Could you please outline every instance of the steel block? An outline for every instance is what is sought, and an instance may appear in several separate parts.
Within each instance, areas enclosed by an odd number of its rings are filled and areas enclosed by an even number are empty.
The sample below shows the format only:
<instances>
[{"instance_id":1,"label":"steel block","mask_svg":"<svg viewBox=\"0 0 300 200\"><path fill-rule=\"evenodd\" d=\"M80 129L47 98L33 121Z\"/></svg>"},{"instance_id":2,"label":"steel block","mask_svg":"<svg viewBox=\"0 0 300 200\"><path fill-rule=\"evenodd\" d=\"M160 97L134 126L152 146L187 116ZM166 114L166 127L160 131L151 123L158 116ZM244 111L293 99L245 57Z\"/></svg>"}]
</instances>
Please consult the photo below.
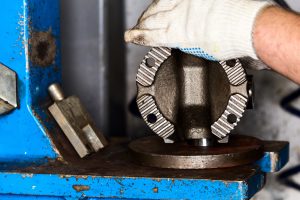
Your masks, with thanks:
<instances>
[{"instance_id":1,"label":"steel block","mask_svg":"<svg viewBox=\"0 0 300 200\"><path fill-rule=\"evenodd\" d=\"M13 110L18 107L17 90L17 77L16 73L7 67L1 64L0 65L0 115L6 114L7 113Z\"/></svg>"},{"instance_id":2,"label":"steel block","mask_svg":"<svg viewBox=\"0 0 300 200\"><path fill-rule=\"evenodd\" d=\"M74 96L69 97L65 98L62 90L58 84L52 84L49 88L49 92L52 97L54 104L49 107L49 110L56 121L61 128L68 139L80 157L82 158L92 153L97 152L109 144L103 134L98 130L89 114L88 113L81 103L80 99Z\"/></svg>"}]
</instances>

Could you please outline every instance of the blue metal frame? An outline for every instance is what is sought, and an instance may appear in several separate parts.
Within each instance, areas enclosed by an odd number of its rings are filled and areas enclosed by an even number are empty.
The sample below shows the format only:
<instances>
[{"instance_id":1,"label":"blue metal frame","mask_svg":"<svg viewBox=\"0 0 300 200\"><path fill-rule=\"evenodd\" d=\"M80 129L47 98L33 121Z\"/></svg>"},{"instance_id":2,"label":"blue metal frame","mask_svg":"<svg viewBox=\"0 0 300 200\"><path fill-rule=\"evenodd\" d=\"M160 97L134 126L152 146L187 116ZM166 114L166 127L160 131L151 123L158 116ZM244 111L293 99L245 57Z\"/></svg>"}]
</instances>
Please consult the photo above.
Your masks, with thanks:
<instances>
[{"instance_id":1,"label":"blue metal frame","mask_svg":"<svg viewBox=\"0 0 300 200\"><path fill-rule=\"evenodd\" d=\"M2 0L1 4L0 21L1 25L0 30L0 62L16 72L18 76L18 97L20 105L18 109L9 114L4 116L0 116L1 131L0 132L0 163L11 163L34 162L41 163L46 162L48 158L53 159L57 158L58 155L46 133L52 130L53 125L46 117L44 104L48 97L47 92L47 87L54 82L61 82L60 55L59 51L60 47L59 39L60 33L59 22L59 0ZM30 46L29 41L33 32L50 32L56 40L57 51L54 64L46 67L36 66L30 61Z\"/></svg>"},{"instance_id":2,"label":"blue metal frame","mask_svg":"<svg viewBox=\"0 0 300 200\"><path fill-rule=\"evenodd\" d=\"M233 181L185 179L165 179L143 178L137 178L121 177L119 178L90 176L86 177L53 175L29 174L10 174L8 177L7 174L0 174L0 180L5 180L5 184L1 184L0 189L0 193L10 193L17 182L22 183L17 190L13 189L14 194L50 197L54 197L64 199L87 199L91 198L98 199L103 198L150 199L237 199L249 199L258 191L263 187L265 178L263 173L258 172L255 176L251 177L247 180ZM75 190L76 186L83 188L81 192L80 189ZM3 200L5 196L0 196L0 197Z\"/></svg>"},{"instance_id":3,"label":"blue metal frame","mask_svg":"<svg viewBox=\"0 0 300 200\"><path fill-rule=\"evenodd\" d=\"M289 154L287 144L278 154L278 163L271 159L273 153L266 153L261 160L256 163L257 167L253 166L251 168L252 173L246 176L242 175L237 179L233 180L211 179L192 178L177 178L133 177L127 176L119 177L113 176L89 175L81 175L57 174L49 172L49 174L37 174L20 172L0 172L0 200L19 199L21 200L29 197L44 199L100 199L107 198L122 199L124 198L131 199L135 198L142 199L232 199L238 200L245 199L249 199L263 187L265 182L266 173L280 170L287 163Z\"/></svg>"}]
</instances>

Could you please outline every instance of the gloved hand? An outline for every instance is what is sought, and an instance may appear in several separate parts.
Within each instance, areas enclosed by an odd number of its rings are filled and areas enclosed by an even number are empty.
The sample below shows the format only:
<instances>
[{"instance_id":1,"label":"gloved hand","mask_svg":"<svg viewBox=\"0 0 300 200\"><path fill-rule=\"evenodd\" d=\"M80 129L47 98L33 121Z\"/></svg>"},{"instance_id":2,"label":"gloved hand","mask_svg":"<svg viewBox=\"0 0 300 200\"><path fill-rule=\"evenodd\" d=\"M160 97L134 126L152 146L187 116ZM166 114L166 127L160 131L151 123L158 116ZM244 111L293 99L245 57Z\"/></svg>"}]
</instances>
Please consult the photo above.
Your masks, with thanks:
<instances>
[{"instance_id":1,"label":"gloved hand","mask_svg":"<svg viewBox=\"0 0 300 200\"><path fill-rule=\"evenodd\" d=\"M272 5L271 3L266 1L246 0L155 0L139 19L137 25L133 28L125 33L125 41L147 46L162 46L174 48L178 48L185 52L211 60L227 60L235 58L246 57L257 58L253 45L252 34L257 15L265 8Z\"/></svg>"}]
</instances>

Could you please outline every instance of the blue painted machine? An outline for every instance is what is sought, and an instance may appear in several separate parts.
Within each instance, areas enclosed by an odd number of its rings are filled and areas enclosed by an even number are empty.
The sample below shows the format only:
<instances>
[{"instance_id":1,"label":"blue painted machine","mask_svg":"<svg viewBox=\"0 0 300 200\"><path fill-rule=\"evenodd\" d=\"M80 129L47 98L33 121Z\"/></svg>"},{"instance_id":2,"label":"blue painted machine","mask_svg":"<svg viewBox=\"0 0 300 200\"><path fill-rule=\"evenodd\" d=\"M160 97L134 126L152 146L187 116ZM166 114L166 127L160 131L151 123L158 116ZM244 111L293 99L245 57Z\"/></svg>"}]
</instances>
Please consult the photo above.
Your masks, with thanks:
<instances>
[{"instance_id":1,"label":"blue painted machine","mask_svg":"<svg viewBox=\"0 0 300 200\"><path fill-rule=\"evenodd\" d=\"M167 60L170 56L179 53L166 49L154 49L147 54L140 67L137 80L139 89L138 105L144 119L151 129L164 139L143 138L131 143L128 149L128 141L111 139L108 147L105 139L97 129L77 98L65 98L57 87L50 89L51 98L47 89L55 83L61 84L59 0L6 0L2 2L0 42L0 155L0 199L109 199L214 199L249 199L264 186L266 173L279 171L288 161L289 153L288 142L260 142L255 148L255 154L247 152L238 158L228 152L222 153L240 160L240 165L234 159L230 165L221 167L225 160L214 163L220 166L212 166L213 159L203 165L203 160L194 158L200 155L183 155L175 151L165 153L150 148L156 145L172 149L179 139L173 135L181 124L173 118L169 117L160 106L158 93L144 92L152 87L159 73L163 74L164 64L173 61ZM201 152L210 146L211 138L202 135L201 140L194 141L191 148ZM219 136L226 145L228 133L222 136L222 118L213 125L214 134ZM229 128L237 123L239 115L234 116L224 112L222 116L226 117ZM246 88L245 81L238 82L234 79L230 88L238 89L231 96ZM179 109L182 115L189 117L191 112L187 104L181 103ZM228 76L235 70L241 70L241 66L236 64L231 68L223 63L223 67ZM185 75L192 75L200 72L183 68ZM180 127L187 131L196 126L199 131L202 126L193 124L188 127ZM191 88L186 80L180 79L187 92ZM193 135L185 134L186 138L195 139ZM228 106L226 111L231 113L232 107ZM243 146L239 146L238 153L242 152ZM184 54L182 56L183 63L187 61ZM235 144L246 141L237 139ZM161 81L171 80L162 77ZM250 154L251 160L245 159ZM242 69L242 79L245 78ZM153 110L156 105L159 109Z\"/></svg>"}]
</instances>

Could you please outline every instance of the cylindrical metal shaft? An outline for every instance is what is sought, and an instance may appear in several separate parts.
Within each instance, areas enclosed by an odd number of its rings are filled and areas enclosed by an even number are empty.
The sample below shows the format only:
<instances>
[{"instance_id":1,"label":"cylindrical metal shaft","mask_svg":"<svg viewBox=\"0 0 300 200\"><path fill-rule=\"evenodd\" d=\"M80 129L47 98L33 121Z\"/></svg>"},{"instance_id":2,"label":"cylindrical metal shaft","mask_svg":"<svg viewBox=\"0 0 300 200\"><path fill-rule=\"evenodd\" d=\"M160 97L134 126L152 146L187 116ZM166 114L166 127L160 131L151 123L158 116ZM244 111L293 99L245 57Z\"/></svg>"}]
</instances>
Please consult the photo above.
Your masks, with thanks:
<instances>
[{"instance_id":1,"label":"cylindrical metal shaft","mask_svg":"<svg viewBox=\"0 0 300 200\"><path fill-rule=\"evenodd\" d=\"M65 99L65 98L64 94L60 85L56 83L55 83L51 85L50 85L48 89L50 95L54 101L61 101Z\"/></svg>"},{"instance_id":2,"label":"cylindrical metal shaft","mask_svg":"<svg viewBox=\"0 0 300 200\"><path fill-rule=\"evenodd\" d=\"M211 110L209 90L209 67L205 60L199 60L199 58L192 57L184 54L180 57L180 61L177 67L180 68L179 79L179 86L180 90L179 105L178 132L190 143L197 146L210 146L214 144L215 137L211 133Z\"/></svg>"}]
</instances>

